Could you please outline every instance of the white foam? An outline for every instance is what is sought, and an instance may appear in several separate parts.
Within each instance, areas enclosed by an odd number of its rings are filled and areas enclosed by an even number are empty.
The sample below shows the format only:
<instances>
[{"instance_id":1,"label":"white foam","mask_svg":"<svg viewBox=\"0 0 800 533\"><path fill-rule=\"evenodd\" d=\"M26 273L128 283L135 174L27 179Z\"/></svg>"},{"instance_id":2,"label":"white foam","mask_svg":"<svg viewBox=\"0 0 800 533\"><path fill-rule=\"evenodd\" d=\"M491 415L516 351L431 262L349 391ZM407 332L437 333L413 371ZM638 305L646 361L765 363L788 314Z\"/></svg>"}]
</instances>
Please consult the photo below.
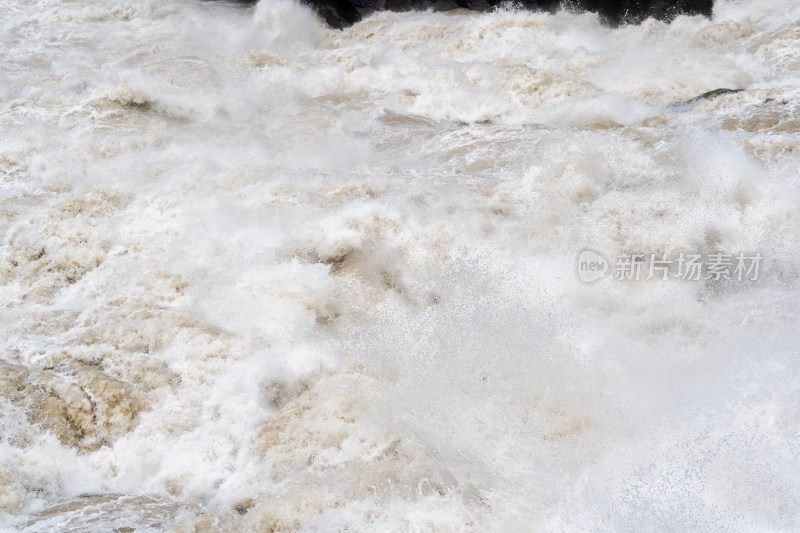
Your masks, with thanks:
<instances>
[{"instance_id":1,"label":"white foam","mask_svg":"<svg viewBox=\"0 0 800 533\"><path fill-rule=\"evenodd\" d=\"M342 32L327 29L309 9L285 0L263 0L254 8L218 2L1 2L0 99L1 251L0 506L4 528L152 527L239 529L470 530L793 529L798 522L797 422L798 206L797 6L785 0L717 2L713 20L693 17L610 29L592 15L567 13L379 13ZM585 248L613 260L618 253L762 253L764 260L757 282L579 280L575 260ZM747 90L691 104L672 106L717 87Z\"/></svg>"}]
</instances>

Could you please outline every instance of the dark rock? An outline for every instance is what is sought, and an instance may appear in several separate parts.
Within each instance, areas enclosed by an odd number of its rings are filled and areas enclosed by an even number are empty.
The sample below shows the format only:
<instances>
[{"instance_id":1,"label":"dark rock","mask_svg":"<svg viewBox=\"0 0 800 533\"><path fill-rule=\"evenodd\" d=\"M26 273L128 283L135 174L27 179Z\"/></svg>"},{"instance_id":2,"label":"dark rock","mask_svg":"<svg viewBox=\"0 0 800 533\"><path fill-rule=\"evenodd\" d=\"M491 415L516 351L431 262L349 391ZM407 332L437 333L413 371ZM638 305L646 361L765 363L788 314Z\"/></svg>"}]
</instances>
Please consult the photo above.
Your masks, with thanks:
<instances>
[{"instance_id":1,"label":"dark rock","mask_svg":"<svg viewBox=\"0 0 800 533\"><path fill-rule=\"evenodd\" d=\"M598 13L605 22L613 25L625 22L640 22L649 17L668 21L681 14L711 16L713 0L517 0L510 3L515 6L526 9L553 12L561 8L583 10ZM490 11L508 2L504 0L301 0L316 10L323 19L331 26L340 29L350 25L375 12L384 10L397 11L428 10L443 11L461 8L477 11Z\"/></svg>"},{"instance_id":2,"label":"dark rock","mask_svg":"<svg viewBox=\"0 0 800 533\"><path fill-rule=\"evenodd\" d=\"M720 96L742 92L745 89L735 89L722 88L718 89L712 90L685 101L671 104L672 107L679 107L690 106L704 100L714 99Z\"/></svg>"}]
</instances>

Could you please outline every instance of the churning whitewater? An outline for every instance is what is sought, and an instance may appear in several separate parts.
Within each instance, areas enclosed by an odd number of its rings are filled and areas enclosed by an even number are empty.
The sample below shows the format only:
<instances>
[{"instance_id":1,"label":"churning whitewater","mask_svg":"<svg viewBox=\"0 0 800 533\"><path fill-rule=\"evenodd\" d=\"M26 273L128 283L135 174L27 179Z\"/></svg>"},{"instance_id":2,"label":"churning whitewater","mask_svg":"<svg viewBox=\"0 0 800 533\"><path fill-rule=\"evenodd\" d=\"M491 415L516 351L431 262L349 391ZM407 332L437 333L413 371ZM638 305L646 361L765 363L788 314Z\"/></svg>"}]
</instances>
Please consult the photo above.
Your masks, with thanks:
<instances>
[{"instance_id":1,"label":"churning whitewater","mask_svg":"<svg viewBox=\"0 0 800 533\"><path fill-rule=\"evenodd\" d=\"M0 0L0 528L17 531L787 531L800 529L800 7L794 0L719 0L711 19L687 16L609 29L593 14L519 12L379 13L343 31L329 29L309 9L289 0L263 0L255 6L186 0ZM700 257L703 271L688 276L679 258Z\"/></svg>"}]
</instances>

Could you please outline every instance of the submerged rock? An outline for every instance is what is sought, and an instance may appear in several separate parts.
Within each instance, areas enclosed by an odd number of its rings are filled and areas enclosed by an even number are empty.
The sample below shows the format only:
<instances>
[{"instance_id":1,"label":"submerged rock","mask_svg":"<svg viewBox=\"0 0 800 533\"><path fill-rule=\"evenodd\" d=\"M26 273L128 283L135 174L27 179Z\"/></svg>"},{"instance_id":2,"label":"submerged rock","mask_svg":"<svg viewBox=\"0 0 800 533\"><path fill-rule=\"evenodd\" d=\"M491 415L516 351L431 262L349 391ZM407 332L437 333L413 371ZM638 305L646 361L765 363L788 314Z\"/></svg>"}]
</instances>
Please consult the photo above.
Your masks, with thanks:
<instances>
[{"instance_id":1,"label":"submerged rock","mask_svg":"<svg viewBox=\"0 0 800 533\"><path fill-rule=\"evenodd\" d=\"M736 89L721 88L709 91L688 100L671 104L670 107L683 107L692 105L704 100L709 100L725 95L738 93L744 91L744 89Z\"/></svg>"},{"instance_id":2,"label":"submerged rock","mask_svg":"<svg viewBox=\"0 0 800 533\"><path fill-rule=\"evenodd\" d=\"M649 17L665 20L670 20L680 14L711 16L713 0L574 0L570 1L554 0L518 0L510 2L506 0L301 0L316 10L319 15L331 26L340 29L350 25L377 11L407 11L432 9L436 11L443 11L457 9L467 9L477 11L490 11L504 4L530 10L554 11L566 7L598 13L607 23L616 24L623 22L639 22Z\"/></svg>"}]
</instances>

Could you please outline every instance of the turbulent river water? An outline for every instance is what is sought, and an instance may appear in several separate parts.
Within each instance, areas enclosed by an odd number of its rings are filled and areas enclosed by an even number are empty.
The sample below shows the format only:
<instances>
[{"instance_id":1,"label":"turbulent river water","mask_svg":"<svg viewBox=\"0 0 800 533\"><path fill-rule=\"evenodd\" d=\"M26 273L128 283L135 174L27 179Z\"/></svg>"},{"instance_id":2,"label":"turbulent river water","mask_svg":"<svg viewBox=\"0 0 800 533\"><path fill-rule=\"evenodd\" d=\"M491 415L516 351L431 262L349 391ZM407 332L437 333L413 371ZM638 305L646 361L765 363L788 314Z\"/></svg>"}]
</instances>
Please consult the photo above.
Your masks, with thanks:
<instances>
[{"instance_id":1,"label":"turbulent river water","mask_svg":"<svg viewBox=\"0 0 800 533\"><path fill-rule=\"evenodd\" d=\"M288 0L264 0L254 6L184 0L1 0L0 34L0 527L25 531L789 531L800 526L800 3L791 0L718 0L712 19L689 17L611 29L587 13L380 13L344 31L327 29L308 9ZM717 88L743 89L681 104ZM703 270L686 275L690 256Z\"/></svg>"}]
</instances>

